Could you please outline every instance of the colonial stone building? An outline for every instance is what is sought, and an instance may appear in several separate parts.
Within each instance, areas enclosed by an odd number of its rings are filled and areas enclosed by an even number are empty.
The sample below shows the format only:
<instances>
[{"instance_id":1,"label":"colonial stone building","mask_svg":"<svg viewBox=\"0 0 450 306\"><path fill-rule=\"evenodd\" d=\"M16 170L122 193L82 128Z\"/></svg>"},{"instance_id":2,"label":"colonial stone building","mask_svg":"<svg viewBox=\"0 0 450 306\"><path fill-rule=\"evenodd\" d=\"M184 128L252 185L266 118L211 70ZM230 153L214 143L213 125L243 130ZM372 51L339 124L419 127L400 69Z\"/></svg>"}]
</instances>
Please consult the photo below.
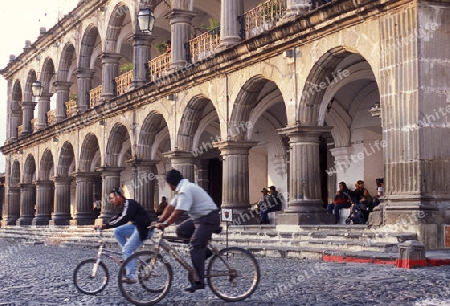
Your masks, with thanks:
<instances>
[{"instance_id":1,"label":"colonial stone building","mask_svg":"<svg viewBox=\"0 0 450 306\"><path fill-rule=\"evenodd\" d=\"M0 73L8 80L7 113L7 139L1 150L6 155L5 200L2 214L4 226L51 225L86 225L95 223L92 207L94 195L103 195L102 219L109 217L112 209L106 197L110 189L120 186L149 210L153 210L162 195L171 196L164 180L164 172L173 167L206 189L221 207L233 208L236 215L246 212L259 198L261 188L274 184L285 197L283 212L278 217L279 224L319 224L329 222L323 205L333 198L338 181L346 181L350 188L357 179L363 179L371 194L376 194L375 178L384 178L386 194L380 207L370 216L370 224L382 231L415 231L427 248L444 248L445 224L450 222L450 146L446 144L449 129L450 97L450 0L343 0L330 2L299 0L207 0L138 1L134 0L84 0L51 29L42 31L35 43L27 42L23 53L12 59ZM149 7L156 18L152 32L142 32L138 26L138 10ZM43 92L32 95L32 84ZM163 49L170 39L170 49Z\"/></svg>"}]
</instances>

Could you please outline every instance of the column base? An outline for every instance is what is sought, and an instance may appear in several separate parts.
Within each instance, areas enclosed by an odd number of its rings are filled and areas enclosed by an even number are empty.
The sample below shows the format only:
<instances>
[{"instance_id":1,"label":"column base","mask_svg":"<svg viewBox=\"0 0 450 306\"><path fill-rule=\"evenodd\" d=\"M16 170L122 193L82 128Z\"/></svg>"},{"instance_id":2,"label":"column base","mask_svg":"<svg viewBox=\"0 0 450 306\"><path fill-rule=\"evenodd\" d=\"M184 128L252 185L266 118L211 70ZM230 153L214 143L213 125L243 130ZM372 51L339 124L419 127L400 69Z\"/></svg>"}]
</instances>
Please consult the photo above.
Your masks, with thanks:
<instances>
[{"instance_id":1,"label":"column base","mask_svg":"<svg viewBox=\"0 0 450 306\"><path fill-rule=\"evenodd\" d=\"M287 212L278 214L278 225L307 225L330 224L334 224L334 215L327 214L326 212L312 212L304 213L300 212L288 213Z\"/></svg>"},{"instance_id":2,"label":"column base","mask_svg":"<svg viewBox=\"0 0 450 306\"><path fill-rule=\"evenodd\" d=\"M33 217L34 216L22 216L17 220L16 221L16 225L19 226L25 226L32 225Z\"/></svg>"},{"instance_id":3,"label":"column base","mask_svg":"<svg viewBox=\"0 0 450 306\"><path fill-rule=\"evenodd\" d=\"M58 219L56 220L50 220L49 222L49 226L66 226L70 225L70 219Z\"/></svg>"},{"instance_id":4,"label":"column base","mask_svg":"<svg viewBox=\"0 0 450 306\"><path fill-rule=\"evenodd\" d=\"M50 217L48 216L38 216L32 220L32 225L35 226L40 226L49 225Z\"/></svg>"},{"instance_id":5,"label":"column base","mask_svg":"<svg viewBox=\"0 0 450 306\"><path fill-rule=\"evenodd\" d=\"M69 225L79 226L82 225L94 225L96 218L95 214L92 212L86 212L82 213L76 213L73 219L74 220L69 220Z\"/></svg>"},{"instance_id":6,"label":"column base","mask_svg":"<svg viewBox=\"0 0 450 306\"><path fill-rule=\"evenodd\" d=\"M52 214L52 218L49 222L49 225L69 225L70 222L69 222L72 218L70 214L66 213L54 213Z\"/></svg>"},{"instance_id":7,"label":"column base","mask_svg":"<svg viewBox=\"0 0 450 306\"><path fill-rule=\"evenodd\" d=\"M232 221L228 224L237 226L242 225L253 225L260 224L260 218L261 220L260 214L258 210L253 210L242 208L233 208Z\"/></svg>"}]
</instances>

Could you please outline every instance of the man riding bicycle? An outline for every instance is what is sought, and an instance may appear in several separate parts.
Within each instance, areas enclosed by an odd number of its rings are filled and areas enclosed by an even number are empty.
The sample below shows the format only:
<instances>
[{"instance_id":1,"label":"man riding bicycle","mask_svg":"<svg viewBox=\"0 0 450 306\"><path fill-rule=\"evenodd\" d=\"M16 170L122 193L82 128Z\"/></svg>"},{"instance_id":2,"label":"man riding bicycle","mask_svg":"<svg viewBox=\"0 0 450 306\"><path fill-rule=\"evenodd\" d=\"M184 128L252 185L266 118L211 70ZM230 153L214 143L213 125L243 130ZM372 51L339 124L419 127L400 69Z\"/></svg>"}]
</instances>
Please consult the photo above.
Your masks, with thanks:
<instances>
[{"instance_id":1,"label":"man riding bicycle","mask_svg":"<svg viewBox=\"0 0 450 306\"><path fill-rule=\"evenodd\" d=\"M219 211L217 206L207 192L199 186L184 179L182 175L179 171L172 169L166 174L166 180L172 191L175 191L175 195L171 202L166 208L155 226L157 228L162 229L176 222L184 212L187 212L190 218L177 226L176 231L177 236L183 238L190 239L190 251L192 263L195 271L194 280L189 287L184 290L192 293L197 290L204 289L204 260L213 254L207 247L209 238L211 240L212 233L220 227L220 218Z\"/></svg>"}]
</instances>

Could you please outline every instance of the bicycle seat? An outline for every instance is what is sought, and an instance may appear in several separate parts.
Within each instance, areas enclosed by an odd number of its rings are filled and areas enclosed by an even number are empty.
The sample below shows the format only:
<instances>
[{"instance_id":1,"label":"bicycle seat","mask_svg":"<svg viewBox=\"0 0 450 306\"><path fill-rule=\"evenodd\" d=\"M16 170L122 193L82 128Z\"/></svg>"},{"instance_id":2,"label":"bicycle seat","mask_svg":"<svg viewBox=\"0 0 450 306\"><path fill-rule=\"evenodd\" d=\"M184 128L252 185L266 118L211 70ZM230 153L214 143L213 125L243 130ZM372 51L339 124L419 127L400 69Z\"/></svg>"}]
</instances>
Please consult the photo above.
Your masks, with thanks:
<instances>
[{"instance_id":1,"label":"bicycle seat","mask_svg":"<svg viewBox=\"0 0 450 306\"><path fill-rule=\"evenodd\" d=\"M215 234L220 234L222 232L223 228L224 227L220 226L214 231L212 232Z\"/></svg>"}]
</instances>

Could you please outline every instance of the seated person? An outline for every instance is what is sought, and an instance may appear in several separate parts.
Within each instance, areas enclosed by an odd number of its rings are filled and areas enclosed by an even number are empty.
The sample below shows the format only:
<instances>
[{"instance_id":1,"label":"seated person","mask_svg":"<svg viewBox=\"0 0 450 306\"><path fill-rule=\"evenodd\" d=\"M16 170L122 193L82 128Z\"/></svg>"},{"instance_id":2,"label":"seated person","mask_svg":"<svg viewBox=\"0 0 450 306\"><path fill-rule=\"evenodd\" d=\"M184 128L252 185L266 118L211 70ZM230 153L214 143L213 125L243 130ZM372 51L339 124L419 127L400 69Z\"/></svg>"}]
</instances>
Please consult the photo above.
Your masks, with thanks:
<instances>
[{"instance_id":1,"label":"seated person","mask_svg":"<svg viewBox=\"0 0 450 306\"><path fill-rule=\"evenodd\" d=\"M360 200L357 204L353 203L351 206L351 212L349 217L346 221L346 225L351 223L356 224L364 224L367 222L369 213L369 205L367 201L367 197L363 195Z\"/></svg>"},{"instance_id":2,"label":"seated person","mask_svg":"<svg viewBox=\"0 0 450 306\"><path fill-rule=\"evenodd\" d=\"M340 213L340 209L343 208L350 208L351 206L351 199L349 195L349 191L345 182L340 182L339 185L339 189L336 193L334 201L334 203L330 204L328 204L327 209L329 214L332 214L334 209L335 220L335 224L339 223Z\"/></svg>"}]
</instances>

